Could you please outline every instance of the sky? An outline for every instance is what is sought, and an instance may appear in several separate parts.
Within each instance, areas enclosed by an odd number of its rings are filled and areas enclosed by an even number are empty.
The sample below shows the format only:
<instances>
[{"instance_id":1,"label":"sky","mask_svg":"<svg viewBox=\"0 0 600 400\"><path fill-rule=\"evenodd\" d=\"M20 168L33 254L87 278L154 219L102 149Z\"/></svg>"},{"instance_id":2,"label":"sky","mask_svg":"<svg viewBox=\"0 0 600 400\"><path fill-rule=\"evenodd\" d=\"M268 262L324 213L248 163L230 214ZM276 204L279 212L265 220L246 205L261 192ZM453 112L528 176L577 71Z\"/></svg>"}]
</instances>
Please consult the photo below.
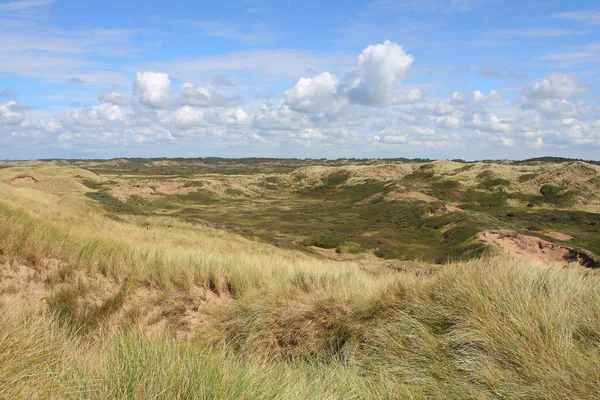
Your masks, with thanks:
<instances>
[{"instance_id":1,"label":"sky","mask_svg":"<svg viewBox=\"0 0 600 400\"><path fill-rule=\"evenodd\" d=\"M156 157L237 157L364 158L415 157L449 159L522 159L547 155L600 160L600 5L595 1L573 0L375 0L371 1L249 0L209 2L187 1L0 0L0 159Z\"/></svg>"}]
</instances>

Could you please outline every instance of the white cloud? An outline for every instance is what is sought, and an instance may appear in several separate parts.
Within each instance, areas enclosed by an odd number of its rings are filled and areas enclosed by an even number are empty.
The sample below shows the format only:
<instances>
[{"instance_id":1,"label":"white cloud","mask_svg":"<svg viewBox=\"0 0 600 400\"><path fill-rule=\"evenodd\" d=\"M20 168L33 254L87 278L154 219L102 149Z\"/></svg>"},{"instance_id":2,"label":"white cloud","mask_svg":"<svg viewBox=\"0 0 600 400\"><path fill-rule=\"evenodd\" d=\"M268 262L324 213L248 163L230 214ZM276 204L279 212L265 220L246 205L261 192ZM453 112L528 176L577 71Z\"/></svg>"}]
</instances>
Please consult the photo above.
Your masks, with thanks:
<instances>
[{"instance_id":1,"label":"white cloud","mask_svg":"<svg viewBox=\"0 0 600 400\"><path fill-rule=\"evenodd\" d=\"M415 126L410 126L409 129L411 133L422 136L430 136L435 135L435 130L431 128L426 128Z\"/></svg>"},{"instance_id":2,"label":"white cloud","mask_svg":"<svg viewBox=\"0 0 600 400\"><path fill-rule=\"evenodd\" d=\"M323 135L321 131L317 129L313 128L309 128L299 131L296 135L296 137L306 140L315 140L322 139Z\"/></svg>"},{"instance_id":3,"label":"white cloud","mask_svg":"<svg viewBox=\"0 0 600 400\"><path fill-rule=\"evenodd\" d=\"M454 105L463 105L468 104L468 101L463 94L457 91L456 91L452 93L451 99L451 103Z\"/></svg>"},{"instance_id":4,"label":"white cloud","mask_svg":"<svg viewBox=\"0 0 600 400\"><path fill-rule=\"evenodd\" d=\"M325 72L310 78L301 78L294 87L284 92L285 103L293 110L306 113L337 112L347 103L379 107L402 104L409 104L417 102L423 99L423 92L418 88L404 89L401 85L401 80L405 75L414 60L414 56L406 54L402 47L388 40L381 44L371 45L364 49L358 57L355 67L343 84L333 73Z\"/></svg>"},{"instance_id":5,"label":"white cloud","mask_svg":"<svg viewBox=\"0 0 600 400\"><path fill-rule=\"evenodd\" d=\"M347 96L352 103L381 107L393 104L406 104L410 98L402 97L394 97L394 90L406 73L414 61L414 56L407 54L401 46L387 40L383 44L371 45L364 49L358 57L356 67L350 78L347 89Z\"/></svg>"},{"instance_id":6,"label":"white cloud","mask_svg":"<svg viewBox=\"0 0 600 400\"><path fill-rule=\"evenodd\" d=\"M434 114L438 116L440 116L449 115L453 113L455 109L454 108L451 104L446 103L444 100L441 100L437 102L434 110Z\"/></svg>"},{"instance_id":7,"label":"white cloud","mask_svg":"<svg viewBox=\"0 0 600 400\"><path fill-rule=\"evenodd\" d=\"M383 135L381 136L375 136L374 139L379 142L390 144L407 143L409 140L407 136L403 135Z\"/></svg>"},{"instance_id":8,"label":"white cloud","mask_svg":"<svg viewBox=\"0 0 600 400\"><path fill-rule=\"evenodd\" d=\"M141 103L153 108L164 109L169 109L171 102L171 83L168 74L155 72L137 72L134 83L134 93Z\"/></svg>"},{"instance_id":9,"label":"white cloud","mask_svg":"<svg viewBox=\"0 0 600 400\"><path fill-rule=\"evenodd\" d=\"M18 125L22 123L25 119L24 113L17 108L16 110L15 107L19 104L14 101L10 101L0 105L0 124L9 125Z\"/></svg>"},{"instance_id":10,"label":"white cloud","mask_svg":"<svg viewBox=\"0 0 600 400\"><path fill-rule=\"evenodd\" d=\"M63 130L62 126L55 121L53 120L44 120L40 121L40 126L43 130L47 132L47 133L54 134L61 132Z\"/></svg>"},{"instance_id":11,"label":"white cloud","mask_svg":"<svg viewBox=\"0 0 600 400\"><path fill-rule=\"evenodd\" d=\"M564 99L532 99L526 96L522 96L519 100L523 109L534 109L545 115L546 118L555 119L571 118L579 115L579 112L576 106Z\"/></svg>"},{"instance_id":12,"label":"white cloud","mask_svg":"<svg viewBox=\"0 0 600 400\"><path fill-rule=\"evenodd\" d=\"M460 128L461 126L461 122L458 117L450 116L443 116L435 119L435 125L440 128L451 130L449 129L455 130Z\"/></svg>"},{"instance_id":13,"label":"white cloud","mask_svg":"<svg viewBox=\"0 0 600 400\"><path fill-rule=\"evenodd\" d=\"M108 93L103 91L102 93L103 94L98 97L98 101L106 103L109 103L117 105L122 105L127 103L128 102L127 98L123 95L115 91L109 92Z\"/></svg>"},{"instance_id":14,"label":"white cloud","mask_svg":"<svg viewBox=\"0 0 600 400\"><path fill-rule=\"evenodd\" d=\"M498 100L502 99L502 96L495 90L491 90L489 94L487 95L483 94L481 91L477 90L473 92L473 100L475 103L484 102L490 100Z\"/></svg>"},{"instance_id":15,"label":"white cloud","mask_svg":"<svg viewBox=\"0 0 600 400\"><path fill-rule=\"evenodd\" d=\"M404 113L400 115L400 120L409 124L414 125L424 125L428 124L432 121L431 120L428 116L424 115L408 113Z\"/></svg>"},{"instance_id":16,"label":"white cloud","mask_svg":"<svg viewBox=\"0 0 600 400\"><path fill-rule=\"evenodd\" d=\"M394 97L393 104L411 104L416 103L420 101L425 97L421 89L417 88L413 88L407 91L402 91L395 94Z\"/></svg>"},{"instance_id":17,"label":"white cloud","mask_svg":"<svg viewBox=\"0 0 600 400\"><path fill-rule=\"evenodd\" d=\"M515 141L511 138L501 138L501 141L504 146L511 147L515 145Z\"/></svg>"},{"instance_id":18,"label":"white cloud","mask_svg":"<svg viewBox=\"0 0 600 400\"><path fill-rule=\"evenodd\" d=\"M220 107L225 106L231 103L234 100L219 93L212 85L200 86L187 82L180 86L180 92L177 99L177 103L183 105L189 105L203 107Z\"/></svg>"},{"instance_id":19,"label":"white cloud","mask_svg":"<svg viewBox=\"0 0 600 400\"><path fill-rule=\"evenodd\" d=\"M542 114L547 118L554 119L572 118L591 111L591 107L583 103L576 105L568 101L567 99L583 94L587 92L587 87L583 86L579 80L571 76L560 73L552 73L547 76L530 87L524 89L519 101L523 110L536 110Z\"/></svg>"},{"instance_id":20,"label":"white cloud","mask_svg":"<svg viewBox=\"0 0 600 400\"><path fill-rule=\"evenodd\" d=\"M285 104L289 106L294 111L310 113L317 113L336 105L340 100L335 98L340 82L336 76L328 72L324 72L311 78L300 78L294 87L284 92Z\"/></svg>"},{"instance_id":21,"label":"white cloud","mask_svg":"<svg viewBox=\"0 0 600 400\"><path fill-rule=\"evenodd\" d=\"M217 109L211 109L205 112L204 117L206 121L212 124L220 125L239 126L248 125L252 122L251 118L242 108L236 107L237 108Z\"/></svg>"},{"instance_id":22,"label":"white cloud","mask_svg":"<svg viewBox=\"0 0 600 400\"><path fill-rule=\"evenodd\" d=\"M579 94L584 94L587 90L579 81L579 80L569 75L561 73L551 73L541 80L537 82L532 86L523 90L524 95L533 99L550 99L569 98Z\"/></svg>"},{"instance_id":23,"label":"white cloud","mask_svg":"<svg viewBox=\"0 0 600 400\"><path fill-rule=\"evenodd\" d=\"M305 115L301 114L295 113L286 105L282 103L279 107L274 107L268 104L262 104L254 116L253 127L267 132L272 131L278 131L299 130L310 127L308 121Z\"/></svg>"},{"instance_id":24,"label":"white cloud","mask_svg":"<svg viewBox=\"0 0 600 400\"><path fill-rule=\"evenodd\" d=\"M180 128L186 128L202 126L208 125L207 124L204 119L204 111L193 107L187 106L183 106L174 111L171 115L165 116L162 120L162 124L173 124Z\"/></svg>"},{"instance_id":25,"label":"white cloud","mask_svg":"<svg viewBox=\"0 0 600 400\"><path fill-rule=\"evenodd\" d=\"M103 129L108 126L124 126L126 122L126 115L124 110L118 105L106 103L101 105L77 109L73 108L68 112L60 116L61 125L71 130L76 130L81 127Z\"/></svg>"},{"instance_id":26,"label":"white cloud","mask_svg":"<svg viewBox=\"0 0 600 400\"><path fill-rule=\"evenodd\" d=\"M513 129L510 123L508 123L503 119L497 117L497 116L485 113L474 113L465 121L464 125L470 128L485 132L509 132Z\"/></svg>"},{"instance_id":27,"label":"white cloud","mask_svg":"<svg viewBox=\"0 0 600 400\"><path fill-rule=\"evenodd\" d=\"M538 137L532 145L533 148L538 149L542 148L544 145L544 141L542 137Z\"/></svg>"}]
</instances>

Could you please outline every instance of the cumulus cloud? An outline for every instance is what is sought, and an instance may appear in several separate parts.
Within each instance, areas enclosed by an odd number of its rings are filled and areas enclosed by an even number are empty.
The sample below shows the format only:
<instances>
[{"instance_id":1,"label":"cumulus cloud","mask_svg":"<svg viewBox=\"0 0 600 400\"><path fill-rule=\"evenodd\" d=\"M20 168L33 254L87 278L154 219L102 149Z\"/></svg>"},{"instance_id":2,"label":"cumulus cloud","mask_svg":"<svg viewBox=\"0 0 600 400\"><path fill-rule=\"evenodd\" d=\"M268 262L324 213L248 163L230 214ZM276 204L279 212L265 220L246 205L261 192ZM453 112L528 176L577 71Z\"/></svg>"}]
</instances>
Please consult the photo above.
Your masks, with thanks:
<instances>
[{"instance_id":1,"label":"cumulus cloud","mask_svg":"<svg viewBox=\"0 0 600 400\"><path fill-rule=\"evenodd\" d=\"M404 113L400 115L399 119L402 121L412 125L424 125L428 124L432 121L431 120L428 116L419 114L408 113Z\"/></svg>"},{"instance_id":2,"label":"cumulus cloud","mask_svg":"<svg viewBox=\"0 0 600 400\"><path fill-rule=\"evenodd\" d=\"M384 133L380 135L374 136L375 141L387 144L400 144L407 143L409 140L408 136L399 134L392 134L385 132Z\"/></svg>"},{"instance_id":3,"label":"cumulus cloud","mask_svg":"<svg viewBox=\"0 0 600 400\"><path fill-rule=\"evenodd\" d=\"M519 100L523 109L534 109L545 115L546 118L555 119L571 118L579 115L579 111L575 105L564 99L532 99L525 96L519 99Z\"/></svg>"},{"instance_id":4,"label":"cumulus cloud","mask_svg":"<svg viewBox=\"0 0 600 400\"><path fill-rule=\"evenodd\" d=\"M345 119L352 114L361 113L356 106L384 107L394 105L411 104L422 100L424 96L422 91L418 88L407 88L401 85L401 81L414 61L414 57L407 54L401 46L387 40L383 43L369 46L364 49L358 57L354 68L343 81L331 72L324 72L311 77L301 77L294 86L283 93L284 103L290 110L300 113L313 114L316 121L324 118L339 119Z\"/></svg>"},{"instance_id":5,"label":"cumulus cloud","mask_svg":"<svg viewBox=\"0 0 600 400\"><path fill-rule=\"evenodd\" d=\"M582 85L578 79L569 75L561 73L551 73L541 80L535 83L534 85L523 90L524 95L532 99L567 99L586 92L587 88Z\"/></svg>"},{"instance_id":6,"label":"cumulus cloud","mask_svg":"<svg viewBox=\"0 0 600 400\"><path fill-rule=\"evenodd\" d=\"M282 104L279 106L274 107L268 104L262 104L259 108L254 116L253 127L262 130L269 132L272 131L277 131L300 130L308 127L309 123L305 115L294 113L289 106Z\"/></svg>"},{"instance_id":7,"label":"cumulus cloud","mask_svg":"<svg viewBox=\"0 0 600 400\"><path fill-rule=\"evenodd\" d=\"M127 98L123 95L115 91L109 92L105 92L103 91L101 95L98 97L98 101L105 103L108 103L118 105L122 105L128 103Z\"/></svg>"},{"instance_id":8,"label":"cumulus cloud","mask_svg":"<svg viewBox=\"0 0 600 400\"><path fill-rule=\"evenodd\" d=\"M436 103L436 105L434 109L434 113L435 115L440 116L449 115L453 113L455 109L454 108L451 104L449 104L442 100L441 100Z\"/></svg>"},{"instance_id":9,"label":"cumulus cloud","mask_svg":"<svg viewBox=\"0 0 600 400\"><path fill-rule=\"evenodd\" d=\"M494 115L485 113L473 113L464 123L465 126L480 131L486 132L499 133L503 132L505 133L510 132L513 128L510 123Z\"/></svg>"},{"instance_id":10,"label":"cumulus cloud","mask_svg":"<svg viewBox=\"0 0 600 400\"><path fill-rule=\"evenodd\" d=\"M133 88L135 96L139 99L140 103L153 108L162 109L169 109L171 102L171 82L168 75L169 74L156 72L137 72L136 74Z\"/></svg>"},{"instance_id":11,"label":"cumulus cloud","mask_svg":"<svg viewBox=\"0 0 600 400\"><path fill-rule=\"evenodd\" d=\"M347 74L337 76L330 72L317 73L298 79L293 86L276 97L272 94L257 93L254 88L239 87L248 95L237 98L229 97L231 84L228 76L214 77L210 85L182 84L176 98L172 97L171 82L167 74L154 72L140 72L135 75L132 98L115 91L103 92L97 99L104 104L71 109L53 116L43 110L26 111L28 107L13 100L0 105L0 149L7 143L38 143L81 150L91 147L147 146L174 142L182 148L197 142L215 149L252 143L289 149L304 147L349 149L357 153L367 148L382 149L392 146L432 148L439 149L455 147L468 143L473 147L492 144L496 149L506 146L552 149L559 147L600 145L600 109L584 95L587 90L579 80L564 74L550 74L522 90L520 98L515 101L504 100L498 91L451 92L451 97L424 99L421 90L402 82L414 59L395 43L386 42L364 48L353 67L349 66Z\"/></svg>"},{"instance_id":12,"label":"cumulus cloud","mask_svg":"<svg viewBox=\"0 0 600 400\"><path fill-rule=\"evenodd\" d=\"M110 126L124 125L126 122L126 112L118 105L106 103L101 105L76 109L73 108L68 112L60 116L61 126L76 130L81 127L103 129Z\"/></svg>"},{"instance_id":13,"label":"cumulus cloud","mask_svg":"<svg viewBox=\"0 0 600 400\"><path fill-rule=\"evenodd\" d=\"M495 90L491 90L489 94L487 95L483 94L481 91L477 90L473 92L473 101L477 103L482 102L484 102L490 100L498 100L502 99L502 96Z\"/></svg>"},{"instance_id":14,"label":"cumulus cloud","mask_svg":"<svg viewBox=\"0 0 600 400\"><path fill-rule=\"evenodd\" d=\"M458 117L450 116L443 116L435 119L435 125L440 128L449 130L451 129L455 130L460 128L461 126L461 122Z\"/></svg>"},{"instance_id":15,"label":"cumulus cloud","mask_svg":"<svg viewBox=\"0 0 600 400\"><path fill-rule=\"evenodd\" d=\"M181 85L179 94L176 102L181 105L188 105L202 107L222 107L230 104L234 99L225 96L221 94L211 85L201 86L187 82Z\"/></svg>"},{"instance_id":16,"label":"cumulus cloud","mask_svg":"<svg viewBox=\"0 0 600 400\"><path fill-rule=\"evenodd\" d=\"M352 103L381 107L393 104L406 104L410 98L400 98L394 97L394 90L396 86L405 75L414 61L414 56L407 54L402 46L387 40L381 44L371 45L364 49L358 57L355 70L351 75L347 90L347 96Z\"/></svg>"},{"instance_id":17,"label":"cumulus cloud","mask_svg":"<svg viewBox=\"0 0 600 400\"><path fill-rule=\"evenodd\" d=\"M240 106L235 108L221 109L215 109L209 110L205 113L204 117L207 122L218 125L239 126L247 125L251 123L251 118Z\"/></svg>"},{"instance_id":18,"label":"cumulus cloud","mask_svg":"<svg viewBox=\"0 0 600 400\"><path fill-rule=\"evenodd\" d=\"M18 125L22 123L25 119L25 117L22 110L15 109L15 105L19 104L14 101L10 101L0 105L0 124L9 125Z\"/></svg>"},{"instance_id":19,"label":"cumulus cloud","mask_svg":"<svg viewBox=\"0 0 600 400\"><path fill-rule=\"evenodd\" d=\"M336 76L328 72L324 72L311 78L300 78L294 87L284 92L284 96L285 104L295 111L309 113L316 113L332 107L340 100L335 98L340 82Z\"/></svg>"},{"instance_id":20,"label":"cumulus cloud","mask_svg":"<svg viewBox=\"0 0 600 400\"><path fill-rule=\"evenodd\" d=\"M395 94L394 99L394 104L410 104L418 102L424 99L424 95L420 88L413 88L407 91L403 91Z\"/></svg>"},{"instance_id":21,"label":"cumulus cloud","mask_svg":"<svg viewBox=\"0 0 600 400\"><path fill-rule=\"evenodd\" d=\"M582 85L579 80L571 76L560 73L552 73L547 76L533 85L524 89L523 94L519 99L522 109L527 110L529 109L536 110L551 119L571 118L591 111L591 107L583 105L579 107L568 100L569 99L586 93L588 88Z\"/></svg>"},{"instance_id":22,"label":"cumulus cloud","mask_svg":"<svg viewBox=\"0 0 600 400\"><path fill-rule=\"evenodd\" d=\"M204 119L204 111L200 109L193 107L187 106L183 106L174 111L170 116L166 116L162 119L162 123L167 125L172 124L180 128L187 128L194 127L203 126L207 125Z\"/></svg>"},{"instance_id":23,"label":"cumulus cloud","mask_svg":"<svg viewBox=\"0 0 600 400\"><path fill-rule=\"evenodd\" d=\"M435 135L435 130L431 128L426 128L415 126L409 126L409 131L414 134L422 136L430 136Z\"/></svg>"},{"instance_id":24,"label":"cumulus cloud","mask_svg":"<svg viewBox=\"0 0 600 400\"><path fill-rule=\"evenodd\" d=\"M535 142L532 143L531 146L532 147L536 149L539 149L543 147L544 145L544 141L542 137L537 137L539 138L536 138Z\"/></svg>"},{"instance_id":25,"label":"cumulus cloud","mask_svg":"<svg viewBox=\"0 0 600 400\"><path fill-rule=\"evenodd\" d=\"M465 95L457 91L456 91L452 93L451 98L451 104L456 105L464 105L468 104L468 100L465 96Z\"/></svg>"},{"instance_id":26,"label":"cumulus cloud","mask_svg":"<svg viewBox=\"0 0 600 400\"><path fill-rule=\"evenodd\" d=\"M12 104L7 107L12 111L17 112L21 112L26 111L31 109L31 107L23 103L19 102L11 102L14 104Z\"/></svg>"},{"instance_id":27,"label":"cumulus cloud","mask_svg":"<svg viewBox=\"0 0 600 400\"><path fill-rule=\"evenodd\" d=\"M63 129L61 125L55 121L53 120L44 120L40 121L40 126L43 130L47 132L47 133L54 134L61 132Z\"/></svg>"}]
</instances>

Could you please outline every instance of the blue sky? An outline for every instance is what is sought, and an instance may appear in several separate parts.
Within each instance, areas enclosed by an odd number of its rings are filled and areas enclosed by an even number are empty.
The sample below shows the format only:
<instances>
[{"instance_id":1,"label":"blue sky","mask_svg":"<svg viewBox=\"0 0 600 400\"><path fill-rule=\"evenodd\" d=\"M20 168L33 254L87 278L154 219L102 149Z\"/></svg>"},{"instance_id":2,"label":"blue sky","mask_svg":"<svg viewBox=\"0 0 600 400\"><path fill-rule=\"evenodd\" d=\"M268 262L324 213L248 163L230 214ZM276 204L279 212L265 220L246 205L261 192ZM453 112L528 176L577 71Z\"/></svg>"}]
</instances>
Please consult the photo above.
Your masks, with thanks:
<instances>
[{"instance_id":1,"label":"blue sky","mask_svg":"<svg viewBox=\"0 0 600 400\"><path fill-rule=\"evenodd\" d=\"M339 157L517 158L552 155L600 160L600 5L593 1L398 0L352 1L221 1L216 4L187 1L112 1L18 0L0 2L0 158L107 158L133 156L190 157L194 156Z\"/></svg>"}]
</instances>

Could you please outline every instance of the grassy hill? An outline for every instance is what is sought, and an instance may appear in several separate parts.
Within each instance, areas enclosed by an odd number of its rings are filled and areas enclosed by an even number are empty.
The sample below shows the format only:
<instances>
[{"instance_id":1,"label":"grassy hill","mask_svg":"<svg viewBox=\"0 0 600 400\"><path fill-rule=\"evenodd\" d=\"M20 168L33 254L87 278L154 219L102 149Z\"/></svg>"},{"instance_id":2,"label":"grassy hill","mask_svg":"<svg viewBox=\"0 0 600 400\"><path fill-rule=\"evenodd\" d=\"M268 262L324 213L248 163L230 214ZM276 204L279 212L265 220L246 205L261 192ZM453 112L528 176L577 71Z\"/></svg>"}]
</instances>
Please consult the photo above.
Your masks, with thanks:
<instances>
[{"instance_id":1,"label":"grassy hill","mask_svg":"<svg viewBox=\"0 0 600 400\"><path fill-rule=\"evenodd\" d=\"M189 170L185 160L138 161L152 164L149 170L125 161L7 163L0 171L0 398L295 398L302 399L395 398L528 398L532 399L597 398L600 394L600 280L595 270L564 259L543 263L513 257L478 239L478 232L504 228L515 241L521 235L545 238L552 246L567 246L593 258L599 253L596 186L598 167L578 162L553 165L466 164L450 162L314 165L297 164L282 170L269 159L247 174ZM575 201L564 205L559 198L574 190Z\"/></svg>"}]
</instances>

